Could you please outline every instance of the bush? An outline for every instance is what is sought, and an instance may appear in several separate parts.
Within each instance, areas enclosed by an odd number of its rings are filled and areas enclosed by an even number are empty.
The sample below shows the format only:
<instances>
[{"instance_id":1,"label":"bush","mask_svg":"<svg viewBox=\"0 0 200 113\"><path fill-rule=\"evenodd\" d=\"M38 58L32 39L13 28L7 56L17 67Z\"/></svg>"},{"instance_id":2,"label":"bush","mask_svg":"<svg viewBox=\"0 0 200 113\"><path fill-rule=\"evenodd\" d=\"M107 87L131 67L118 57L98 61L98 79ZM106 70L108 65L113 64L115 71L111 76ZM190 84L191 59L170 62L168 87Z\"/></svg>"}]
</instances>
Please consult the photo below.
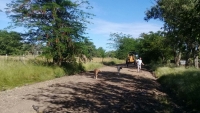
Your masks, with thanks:
<instances>
[{"instance_id":1,"label":"bush","mask_svg":"<svg viewBox=\"0 0 200 113\"><path fill-rule=\"evenodd\" d=\"M65 71L67 75L70 75L82 72L86 70L82 63L72 62L73 63L69 63L65 62L67 63L62 63L62 66Z\"/></svg>"},{"instance_id":2,"label":"bush","mask_svg":"<svg viewBox=\"0 0 200 113\"><path fill-rule=\"evenodd\" d=\"M199 80L200 82L200 71L196 69L186 69L183 67L176 68L162 67L163 68L158 68L156 71L156 76L158 76L159 77L158 82L162 84L168 92L170 92L180 103L184 103L186 106L195 110L200 110L199 106L200 106L200 85Z\"/></svg>"}]
</instances>

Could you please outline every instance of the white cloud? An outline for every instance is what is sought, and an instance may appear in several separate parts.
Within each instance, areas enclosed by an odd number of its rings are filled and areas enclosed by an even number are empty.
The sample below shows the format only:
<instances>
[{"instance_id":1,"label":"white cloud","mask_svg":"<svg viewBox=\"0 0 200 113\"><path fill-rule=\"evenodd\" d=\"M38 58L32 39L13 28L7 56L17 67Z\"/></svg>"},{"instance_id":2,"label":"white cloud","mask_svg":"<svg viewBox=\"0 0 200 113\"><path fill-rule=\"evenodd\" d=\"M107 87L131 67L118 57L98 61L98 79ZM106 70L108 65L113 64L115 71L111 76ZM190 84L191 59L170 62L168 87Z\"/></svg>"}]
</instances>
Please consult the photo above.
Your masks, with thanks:
<instances>
[{"instance_id":1,"label":"white cloud","mask_svg":"<svg viewBox=\"0 0 200 113\"><path fill-rule=\"evenodd\" d=\"M155 32L159 30L160 30L161 26L160 24L153 24L148 22L134 23L116 23L103 20L99 19L97 19L93 20L93 22L94 24L89 26L89 29L91 29L87 32L91 32L93 34L109 36L111 32L112 33L120 33L127 34L131 35L136 38L142 33L147 33L151 31Z\"/></svg>"}]
</instances>

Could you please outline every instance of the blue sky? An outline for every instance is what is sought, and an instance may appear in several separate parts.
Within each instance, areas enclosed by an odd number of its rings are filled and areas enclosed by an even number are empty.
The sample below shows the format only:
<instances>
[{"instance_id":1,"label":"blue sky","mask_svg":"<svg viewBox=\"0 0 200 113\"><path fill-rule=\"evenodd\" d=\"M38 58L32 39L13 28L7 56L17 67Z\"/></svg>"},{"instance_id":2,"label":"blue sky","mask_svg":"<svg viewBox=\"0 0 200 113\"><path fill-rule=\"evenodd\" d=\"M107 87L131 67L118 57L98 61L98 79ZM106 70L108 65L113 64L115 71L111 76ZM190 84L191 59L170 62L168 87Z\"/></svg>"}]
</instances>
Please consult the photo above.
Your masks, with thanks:
<instances>
[{"instance_id":1,"label":"blue sky","mask_svg":"<svg viewBox=\"0 0 200 113\"><path fill-rule=\"evenodd\" d=\"M150 31L156 32L156 31L160 30L163 24L161 21L157 20L151 20L147 23L144 19L146 10L152 8L150 7L154 5L154 0L88 0L91 6L93 6L93 9L87 11L89 12L96 15L97 16L94 16L92 20L90 20L93 24L88 25L88 28L86 32L89 34L87 35L95 45L98 49L98 47L102 47L108 51L114 49L108 47L107 43L109 43L109 35L112 33L118 33L129 34L133 36L134 38L138 38L141 33L147 33ZM0 13L0 24L1 22L0 29L1 29L5 28L8 24L9 20L4 13ZM5 4L10 2L12 0L0 0L0 6L2 10L5 6ZM17 28L16 31L21 31L24 29L20 28Z\"/></svg>"}]
</instances>

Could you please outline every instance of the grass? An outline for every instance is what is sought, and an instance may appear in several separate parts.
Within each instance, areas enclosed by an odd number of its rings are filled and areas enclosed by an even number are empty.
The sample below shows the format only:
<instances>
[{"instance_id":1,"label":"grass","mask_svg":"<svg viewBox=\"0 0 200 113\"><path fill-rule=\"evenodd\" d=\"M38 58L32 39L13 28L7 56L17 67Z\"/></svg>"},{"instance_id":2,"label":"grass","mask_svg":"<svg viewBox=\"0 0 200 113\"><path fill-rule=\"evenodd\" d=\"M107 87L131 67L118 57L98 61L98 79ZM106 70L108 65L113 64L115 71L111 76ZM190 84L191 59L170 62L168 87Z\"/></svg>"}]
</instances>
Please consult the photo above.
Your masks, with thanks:
<instances>
[{"instance_id":1,"label":"grass","mask_svg":"<svg viewBox=\"0 0 200 113\"><path fill-rule=\"evenodd\" d=\"M71 75L82 72L83 71L90 71L96 68L104 67L104 63L114 62L114 64L123 62L114 58L105 58L103 63L101 58L94 58L93 61L81 64L81 63L65 64L63 64L60 68L59 66L47 65L44 63L44 59L39 57L27 56L22 60L20 57L12 56L7 57L3 56L0 56L0 91L10 89L12 88L34 83L48 80L60 77L67 75Z\"/></svg>"},{"instance_id":2,"label":"grass","mask_svg":"<svg viewBox=\"0 0 200 113\"><path fill-rule=\"evenodd\" d=\"M61 67L53 66L36 65L32 63L27 62L26 64L23 63L19 61L8 61L0 60L0 90L4 90L12 88L17 86L21 86L26 84L30 84L33 83L47 80L62 76L66 75L65 74L65 72Z\"/></svg>"},{"instance_id":3,"label":"grass","mask_svg":"<svg viewBox=\"0 0 200 113\"><path fill-rule=\"evenodd\" d=\"M157 69L155 73L158 78L159 83L161 83L170 94L172 94L174 98L178 100L178 102L183 103L187 106L187 108L193 109L193 111L200 111L200 107L199 109L200 103L200 82L200 70L193 68L185 69L185 67L169 68L171 67L161 67Z\"/></svg>"},{"instance_id":4,"label":"grass","mask_svg":"<svg viewBox=\"0 0 200 113\"><path fill-rule=\"evenodd\" d=\"M103 62L111 62L112 61L116 63L124 63L125 61L126 60L121 60L114 58L112 58L108 57L110 58L105 58L104 57ZM99 62L97 63L102 62L102 58L93 58L92 62Z\"/></svg>"},{"instance_id":5,"label":"grass","mask_svg":"<svg viewBox=\"0 0 200 113\"><path fill-rule=\"evenodd\" d=\"M124 63L125 65L125 61L123 60L119 60L115 58L112 59L108 61L104 61L103 64L106 65L113 65L120 64Z\"/></svg>"},{"instance_id":6,"label":"grass","mask_svg":"<svg viewBox=\"0 0 200 113\"><path fill-rule=\"evenodd\" d=\"M120 64L126 62L124 60L120 60L115 58L104 58L102 63L102 58L92 58L94 59L90 62L84 63L83 66L84 66L86 71L90 71L95 69L98 68L102 67L106 65L110 65L108 66L113 65Z\"/></svg>"},{"instance_id":7,"label":"grass","mask_svg":"<svg viewBox=\"0 0 200 113\"><path fill-rule=\"evenodd\" d=\"M86 62L88 63L84 63L83 66L84 66L86 71L90 71L93 70L97 68L99 68L105 66L101 63L95 62Z\"/></svg>"}]
</instances>

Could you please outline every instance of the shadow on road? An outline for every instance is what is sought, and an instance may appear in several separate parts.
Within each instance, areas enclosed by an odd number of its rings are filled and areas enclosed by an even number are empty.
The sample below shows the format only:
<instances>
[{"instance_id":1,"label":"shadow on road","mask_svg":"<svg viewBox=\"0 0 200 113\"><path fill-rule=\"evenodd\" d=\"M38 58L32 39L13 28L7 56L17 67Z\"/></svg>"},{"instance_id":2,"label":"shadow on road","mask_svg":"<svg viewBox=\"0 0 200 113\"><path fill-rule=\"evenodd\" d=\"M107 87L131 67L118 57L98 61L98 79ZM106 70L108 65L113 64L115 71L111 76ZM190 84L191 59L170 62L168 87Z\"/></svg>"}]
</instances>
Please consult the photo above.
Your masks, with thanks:
<instances>
[{"instance_id":1,"label":"shadow on road","mask_svg":"<svg viewBox=\"0 0 200 113\"><path fill-rule=\"evenodd\" d=\"M165 112L171 113L175 113L182 112L177 106L169 102L166 102L164 97L160 96L156 93L161 90L159 85L154 80L137 76L126 74L117 75L113 72L102 72L97 80L93 79L93 72L87 72L81 75L86 76L89 80L97 82L74 82L58 83L48 86L48 88L43 88L36 94L26 95L27 99L36 101L40 104L45 105L42 112L51 113L167 113Z\"/></svg>"}]
</instances>

